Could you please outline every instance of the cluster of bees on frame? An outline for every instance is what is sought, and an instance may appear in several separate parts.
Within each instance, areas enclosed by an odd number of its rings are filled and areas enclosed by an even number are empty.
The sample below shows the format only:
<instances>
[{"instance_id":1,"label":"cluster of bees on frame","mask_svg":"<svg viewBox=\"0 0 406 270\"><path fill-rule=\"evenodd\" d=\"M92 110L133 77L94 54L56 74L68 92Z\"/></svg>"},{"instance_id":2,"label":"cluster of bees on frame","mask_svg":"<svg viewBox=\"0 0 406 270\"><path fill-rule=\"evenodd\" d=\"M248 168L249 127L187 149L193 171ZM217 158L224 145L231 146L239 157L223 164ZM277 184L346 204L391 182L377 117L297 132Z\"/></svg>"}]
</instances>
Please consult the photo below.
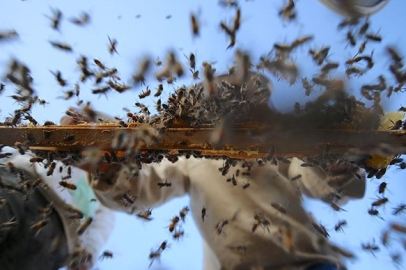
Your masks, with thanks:
<instances>
[{"instance_id":1,"label":"cluster of bees on frame","mask_svg":"<svg viewBox=\"0 0 406 270\"><path fill-rule=\"evenodd\" d=\"M371 30L370 22L367 18L342 20L337 29L342 33L349 47L355 51L354 55L343 63L330 60L330 46L308 48L308 57L320 70L312 78L302 76L293 54L313 41L313 35L301 36L289 43L274 43L272 50L254 65L249 55L236 49L235 62L225 75L217 76L215 67L209 62L203 62L200 69L194 53L186 55L188 68L173 51L169 52L165 60L146 58L139 63L130 83L125 83L119 75L119 70L98 59L91 59L82 55L76 60L81 75L70 90L70 84L59 70L51 72L62 89L60 98L66 100L76 98L81 110L68 110L65 114L78 123L96 122L100 123L112 121L101 119L90 103L80 99L81 87L89 81L93 82L91 93L98 96L113 92L123 93L137 87L143 87L135 103L136 111L126 110L126 117L114 119L122 127L128 127L130 123L145 123L153 127L141 129L130 138L123 133L118 133L111 144L113 150L101 157L97 153L91 158L75 153L49 152L36 152L37 156L30 158L32 163L41 162L47 169L47 176L59 169L61 173L65 168L57 168L55 160L60 160L67 165L66 174L59 183L63 188L75 190L76 186L69 182L71 175L70 164L85 160L96 164L103 162L114 165L109 172L96 171L93 176L108 183L124 165L131 176L136 177L143 164L161 161L165 158L175 163L179 156L202 158L200 151L180 150L188 145L186 141L179 142L179 151L139 150L139 139L153 143L157 141L160 133L175 123L182 122L188 126L215 125L218 134L228 127L224 122L242 122L255 120L249 112L258 104L266 104L270 93L261 74L250 72L254 66L260 71L286 81L291 85L300 84L307 97L317 91L321 92L318 98L303 105L297 102L293 105L292 119L298 123L327 128L343 127L376 129L379 125L379 115L384 114L380 104L382 95L389 97L394 93L405 92L406 70L403 65L403 57L394 47L386 46L385 51L389 60L389 79L384 75L378 76L374 82L362 85L360 91L366 102L362 102L346 94L344 81L331 75L343 65L348 79L364 76L375 66L374 49L382 43L382 37ZM41 125L30 113L35 104L46 106L48 102L37 95L29 67L14 59L10 62L5 78L6 82L16 87L12 99L22 106L0 124L4 126ZM219 27L229 39L227 50L235 46L240 28L242 11L237 1L219 1L223 7L236 9L233 23L219 22ZM3 164L21 180L15 187L0 181L0 188L21 193L27 196L41 183L40 179L28 180L10 162ZM320 167L327 171L335 161L350 162L342 157L330 155L327 149L317 157L305 159L303 166ZM382 219L381 208L390 202L386 194L387 182L382 181L378 189L378 198L372 202L367 211L369 215ZM184 207L169 223L168 229L175 241L185 234L181 226L190 208ZM189 71L192 81L203 80L188 87L180 86L170 94L165 103L161 97L167 85L175 84L177 79L185 77ZM243 164L246 169L241 175L249 175L250 167L245 160L214 156L209 158L225 159L224 165L218 172L225 176L230 167ZM288 0L278 13L282 20L290 22L298 19L294 0ZM381 245L389 247L390 233L406 233L406 227L398 223L391 223L381 236ZM368 178L381 179L388 168L375 169L366 166L365 158L350 165L365 168ZM255 160L261 167L266 161L275 164L279 162L290 163L288 159L278 155L273 147L267 157ZM57 31L64 18L61 10L53 10L49 19L51 28ZM163 251L170 246L166 239L158 248L152 250L149 255L151 264L160 258ZM90 17L86 12L68 21L82 28L90 23ZM74 53L74 48L69 44L49 40L50 47L68 53ZM200 24L197 14L190 14L191 34L196 37L200 35ZM20 37L16 30L0 31L0 43ZM119 200L126 207L134 207L136 196L125 192ZM24 155L33 139L27 134L26 141L14 144L20 154ZM107 49L110 55L118 54L119 44L115 38L107 37L109 44ZM155 68L158 85L154 90L146 85L148 75ZM381 247L373 241L361 244L362 249L376 254ZM146 209L135 214L140 220L151 221L152 209ZM398 156L394 156L389 166L405 169L406 163ZM402 203L393 208L392 215L399 216L406 213L406 204ZM0 225L0 232L15 227L17 221L13 219ZM91 225L92 218L86 218L78 230L79 236ZM342 232L347 225L347 221L340 219L334 227L335 232ZM392 130L406 130L406 122L399 120L393 123ZM330 236L328 231L322 224L314 224L314 228L325 237ZM46 228L46 218L31 226L34 231ZM67 209L75 219L83 219L83 215L78 209ZM153 110L140 101L149 98L155 98L155 106ZM391 260L399 266L402 258L400 253L392 253ZM228 223L228 219L218 223L214 229L220 233ZM259 225L263 224L263 219L258 215L252 229L253 233ZM158 183L157 188L171 188L172 182ZM100 259L113 258L113 253L105 251ZM330 207L337 212L345 210L333 202ZM282 205L276 204L272 206L283 213L288 214ZM238 185L234 175L225 180L233 185ZM75 140L74 135L67 134L63 141L70 142ZM201 217L204 222L208 209L202 207ZM52 204L41 212L44 216L52 209ZM116 151L125 149L125 156L118 157ZM9 86L0 83L0 94ZM7 158L10 153L0 152L0 158ZM52 121L45 121L44 126L55 125ZM245 183L241 188L248 189L250 183ZM344 256L353 257L353 255L340 251ZM406 113L406 108L402 107L398 110ZM0 207L6 203L0 198ZM290 179L295 182L301 175ZM406 238L402 243L406 250ZM49 133L44 133L44 137L50 137ZM246 250L245 246L240 246L240 250ZM91 62L98 66L93 69ZM340 194L332 194L339 199Z\"/></svg>"}]
</instances>

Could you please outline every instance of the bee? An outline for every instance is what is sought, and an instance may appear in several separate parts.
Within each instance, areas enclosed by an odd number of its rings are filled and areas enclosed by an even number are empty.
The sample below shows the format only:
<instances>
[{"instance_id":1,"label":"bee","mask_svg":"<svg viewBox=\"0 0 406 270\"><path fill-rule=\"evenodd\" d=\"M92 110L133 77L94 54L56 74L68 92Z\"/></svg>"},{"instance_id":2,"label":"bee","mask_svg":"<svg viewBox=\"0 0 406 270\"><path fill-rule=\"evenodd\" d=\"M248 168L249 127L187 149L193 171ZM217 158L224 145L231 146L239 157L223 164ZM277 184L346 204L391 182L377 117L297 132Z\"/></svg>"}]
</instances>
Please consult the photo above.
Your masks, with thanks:
<instances>
[{"instance_id":1,"label":"bee","mask_svg":"<svg viewBox=\"0 0 406 270\"><path fill-rule=\"evenodd\" d=\"M158 57L155 61L155 66L161 66L162 64L162 62Z\"/></svg>"},{"instance_id":2,"label":"bee","mask_svg":"<svg viewBox=\"0 0 406 270\"><path fill-rule=\"evenodd\" d=\"M379 186L378 188L378 192L379 194L383 194L385 192L387 185L387 183L386 182L382 182Z\"/></svg>"},{"instance_id":3,"label":"bee","mask_svg":"<svg viewBox=\"0 0 406 270\"><path fill-rule=\"evenodd\" d=\"M395 48L389 46L387 47L386 48L387 53L391 56L392 60L396 63L401 63L402 59L404 58L400 56L400 55Z\"/></svg>"},{"instance_id":4,"label":"bee","mask_svg":"<svg viewBox=\"0 0 406 270\"><path fill-rule=\"evenodd\" d=\"M236 12L236 16L234 20L233 29L234 31L238 31L240 27L241 13L241 12L240 8L237 8Z\"/></svg>"},{"instance_id":5,"label":"bee","mask_svg":"<svg viewBox=\"0 0 406 270\"><path fill-rule=\"evenodd\" d=\"M183 236L184 236L184 231L182 230L175 230L174 234L173 235L173 239L178 240Z\"/></svg>"},{"instance_id":6,"label":"bee","mask_svg":"<svg viewBox=\"0 0 406 270\"><path fill-rule=\"evenodd\" d=\"M229 224L229 222L226 218L225 220L219 222L215 225L215 229L218 235L222 234L224 227Z\"/></svg>"},{"instance_id":7,"label":"bee","mask_svg":"<svg viewBox=\"0 0 406 270\"><path fill-rule=\"evenodd\" d=\"M122 198L124 202L125 205L133 205L135 201L135 197L132 195L125 193Z\"/></svg>"},{"instance_id":8,"label":"bee","mask_svg":"<svg viewBox=\"0 0 406 270\"><path fill-rule=\"evenodd\" d=\"M190 209L186 206L186 207L183 208L179 213L180 219L181 217L182 222L185 222L185 218Z\"/></svg>"},{"instance_id":9,"label":"bee","mask_svg":"<svg viewBox=\"0 0 406 270\"><path fill-rule=\"evenodd\" d=\"M151 91L148 86L147 86L146 90L140 93L142 94L139 94L139 98L142 99L150 95L151 93Z\"/></svg>"},{"instance_id":10,"label":"bee","mask_svg":"<svg viewBox=\"0 0 406 270\"><path fill-rule=\"evenodd\" d=\"M347 225L347 221L345 220L339 220L337 224L335 225L334 229L337 233L339 231L343 232L343 227Z\"/></svg>"},{"instance_id":11,"label":"bee","mask_svg":"<svg viewBox=\"0 0 406 270\"><path fill-rule=\"evenodd\" d=\"M206 209L204 206L201 211L201 216L202 222L204 222L206 215L207 210Z\"/></svg>"},{"instance_id":12,"label":"bee","mask_svg":"<svg viewBox=\"0 0 406 270\"><path fill-rule=\"evenodd\" d=\"M50 222L46 219L44 219L30 226L30 229L37 232L36 235L42 230L40 229L42 229Z\"/></svg>"},{"instance_id":13,"label":"bee","mask_svg":"<svg viewBox=\"0 0 406 270\"><path fill-rule=\"evenodd\" d=\"M114 55L112 54L116 53L118 54L116 47L118 42L117 41L116 39L111 39L108 35L109 45L108 50L111 55Z\"/></svg>"},{"instance_id":14,"label":"bee","mask_svg":"<svg viewBox=\"0 0 406 270\"><path fill-rule=\"evenodd\" d=\"M296 18L296 14L294 10L295 4L294 0L288 0L288 4L279 11L279 16L281 16L285 19L292 20Z\"/></svg>"},{"instance_id":15,"label":"bee","mask_svg":"<svg viewBox=\"0 0 406 270\"><path fill-rule=\"evenodd\" d=\"M375 207L381 206L385 204L389 201L388 198L384 197L381 198L377 200L372 203L372 206Z\"/></svg>"},{"instance_id":16,"label":"bee","mask_svg":"<svg viewBox=\"0 0 406 270\"><path fill-rule=\"evenodd\" d=\"M14 30L9 30L11 31L0 32L0 41L7 39L16 38L19 36L17 32Z\"/></svg>"},{"instance_id":17,"label":"bee","mask_svg":"<svg viewBox=\"0 0 406 270\"><path fill-rule=\"evenodd\" d=\"M76 219L81 219L85 216L84 215L81 211L70 205L66 204L64 207L66 211L70 213L70 214L74 214L70 217Z\"/></svg>"},{"instance_id":18,"label":"bee","mask_svg":"<svg viewBox=\"0 0 406 270\"><path fill-rule=\"evenodd\" d=\"M325 75L327 75L331 70L336 69L339 67L339 63L333 62L328 62L328 63L324 65L321 69L322 76Z\"/></svg>"},{"instance_id":19,"label":"bee","mask_svg":"<svg viewBox=\"0 0 406 270\"><path fill-rule=\"evenodd\" d=\"M62 76L61 72L59 71L56 72L50 71L55 77L59 84L59 85L63 87L64 85L65 87L67 83L66 80L63 79Z\"/></svg>"},{"instance_id":20,"label":"bee","mask_svg":"<svg viewBox=\"0 0 406 270\"><path fill-rule=\"evenodd\" d=\"M25 154L25 150L22 143L20 142L15 142L14 146L16 147L19 153L19 154L23 155Z\"/></svg>"},{"instance_id":21,"label":"bee","mask_svg":"<svg viewBox=\"0 0 406 270\"><path fill-rule=\"evenodd\" d=\"M49 41L50 44L54 47L67 52L72 52L73 50L71 46L69 44L56 42L54 41Z\"/></svg>"},{"instance_id":22,"label":"bee","mask_svg":"<svg viewBox=\"0 0 406 270\"><path fill-rule=\"evenodd\" d=\"M301 178L303 176L300 174L297 175L291 178L291 181L295 181Z\"/></svg>"},{"instance_id":23,"label":"bee","mask_svg":"<svg viewBox=\"0 0 406 270\"><path fill-rule=\"evenodd\" d=\"M154 97L158 97L162 94L163 90L163 85L161 84L159 84L156 92L154 95Z\"/></svg>"},{"instance_id":24,"label":"bee","mask_svg":"<svg viewBox=\"0 0 406 270\"><path fill-rule=\"evenodd\" d=\"M167 182L167 180L164 181L166 182L158 182L157 184L160 188L165 187L169 187L173 184L171 182Z\"/></svg>"},{"instance_id":25,"label":"bee","mask_svg":"<svg viewBox=\"0 0 406 270\"><path fill-rule=\"evenodd\" d=\"M255 222L254 222L251 230L253 234L255 231L256 231L259 225L259 222L257 221Z\"/></svg>"},{"instance_id":26,"label":"bee","mask_svg":"<svg viewBox=\"0 0 406 270\"><path fill-rule=\"evenodd\" d=\"M79 236L82 235L91 224L93 220L93 218L91 217L87 217L80 226L77 230L76 232Z\"/></svg>"},{"instance_id":27,"label":"bee","mask_svg":"<svg viewBox=\"0 0 406 270\"><path fill-rule=\"evenodd\" d=\"M57 164L55 162L51 162L49 166L49 168L47 172L47 176L51 176L53 173L55 169Z\"/></svg>"},{"instance_id":28,"label":"bee","mask_svg":"<svg viewBox=\"0 0 406 270\"><path fill-rule=\"evenodd\" d=\"M49 17L47 18L51 19L51 27L55 30L59 30L60 22L62 18L62 13L59 9L55 10L51 8L52 12L53 12L54 16L53 18L49 18Z\"/></svg>"},{"instance_id":29,"label":"bee","mask_svg":"<svg viewBox=\"0 0 406 270\"><path fill-rule=\"evenodd\" d=\"M369 25L370 25L368 20L365 21L365 22L360 28L358 32L359 35L361 36L365 35L365 34L367 31L369 27Z\"/></svg>"},{"instance_id":30,"label":"bee","mask_svg":"<svg viewBox=\"0 0 406 270\"><path fill-rule=\"evenodd\" d=\"M150 258L151 262L149 266L150 267L156 258L157 259L159 260L161 255L161 253L158 249L158 251L151 251L149 255L149 260Z\"/></svg>"},{"instance_id":31,"label":"bee","mask_svg":"<svg viewBox=\"0 0 406 270\"><path fill-rule=\"evenodd\" d=\"M346 35L346 38L350 45L353 47L356 45L356 40L352 32L349 30Z\"/></svg>"},{"instance_id":32,"label":"bee","mask_svg":"<svg viewBox=\"0 0 406 270\"><path fill-rule=\"evenodd\" d=\"M86 25L88 22L89 24L90 18L89 14L88 14L84 12L82 12L79 18L71 18L70 20L72 23L77 25L80 26Z\"/></svg>"},{"instance_id":33,"label":"bee","mask_svg":"<svg viewBox=\"0 0 406 270\"><path fill-rule=\"evenodd\" d=\"M98 258L101 259L103 261L105 259L112 259L113 257L113 253L109 251L104 251L100 257Z\"/></svg>"},{"instance_id":34,"label":"bee","mask_svg":"<svg viewBox=\"0 0 406 270\"><path fill-rule=\"evenodd\" d=\"M103 70L106 70L107 69L105 65L100 61L98 59L94 59L94 63L100 68Z\"/></svg>"},{"instance_id":35,"label":"bee","mask_svg":"<svg viewBox=\"0 0 406 270\"><path fill-rule=\"evenodd\" d=\"M378 246L374 243L361 243L361 246L363 250L368 251L370 251L374 256L374 252L376 251L379 251L380 250L379 246Z\"/></svg>"},{"instance_id":36,"label":"bee","mask_svg":"<svg viewBox=\"0 0 406 270\"><path fill-rule=\"evenodd\" d=\"M273 202L272 201L271 206L277 210L281 213L283 214L287 214L287 212L286 208L279 203Z\"/></svg>"},{"instance_id":37,"label":"bee","mask_svg":"<svg viewBox=\"0 0 406 270\"><path fill-rule=\"evenodd\" d=\"M75 190L77 189L76 185L73 184L66 181L61 181L60 180L59 185L63 187L71 190Z\"/></svg>"},{"instance_id":38,"label":"bee","mask_svg":"<svg viewBox=\"0 0 406 270\"><path fill-rule=\"evenodd\" d=\"M246 188L250 187L250 184L251 183L247 182L243 184L242 187L244 189L248 189Z\"/></svg>"},{"instance_id":39,"label":"bee","mask_svg":"<svg viewBox=\"0 0 406 270\"><path fill-rule=\"evenodd\" d=\"M332 202L330 205L333 210L338 212L341 211L346 211L338 205L336 203Z\"/></svg>"},{"instance_id":40,"label":"bee","mask_svg":"<svg viewBox=\"0 0 406 270\"><path fill-rule=\"evenodd\" d=\"M350 67L348 68L347 68L345 72L348 78L353 74L358 74L356 75L360 76L364 74L364 71L356 67Z\"/></svg>"},{"instance_id":41,"label":"bee","mask_svg":"<svg viewBox=\"0 0 406 270\"><path fill-rule=\"evenodd\" d=\"M141 218L142 219L147 221L151 221L152 220L151 216L152 214L152 210L148 209L147 210L139 212L138 214L137 212L137 217Z\"/></svg>"},{"instance_id":42,"label":"bee","mask_svg":"<svg viewBox=\"0 0 406 270\"><path fill-rule=\"evenodd\" d=\"M195 15L196 14L191 14L190 16L192 27L192 32L194 36L198 36L199 34L199 24L197 19Z\"/></svg>"},{"instance_id":43,"label":"bee","mask_svg":"<svg viewBox=\"0 0 406 270\"><path fill-rule=\"evenodd\" d=\"M293 49L302 45L305 43L309 42L309 41L313 40L314 37L310 35L306 36L305 36L295 39L297 40L294 40L291 46L292 48Z\"/></svg>"},{"instance_id":44,"label":"bee","mask_svg":"<svg viewBox=\"0 0 406 270\"><path fill-rule=\"evenodd\" d=\"M161 252L165 250L167 248L171 246L167 244L167 241L163 241L160 246L159 245L158 251L162 251Z\"/></svg>"},{"instance_id":45,"label":"bee","mask_svg":"<svg viewBox=\"0 0 406 270\"><path fill-rule=\"evenodd\" d=\"M112 88L109 86L104 86L106 87L97 88L92 90L92 93L95 94L102 94L106 95L106 91L107 92Z\"/></svg>"},{"instance_id":46,"label":"bee","mask_svg":"<svg viewBox=\"0 0 406 270\"><path fill-rule=\"evenodd\" d=\"M169 230L171 233L175 230L176 226L178 223L180 219L178 216L175 216L175 217L171 219L171 224L169 226Z\"/></svg>"},{"instance_id":47,"label":"bee","mask_svg":"<svg viewBox=\"0 0 406 270\"><path fill-rule=\"evenodd\" d=\"M388 246L389 242L389 231L384 231L381 236L381 241L383 246L384 245L386 247Z\"/></svg>"},{"instance_id":48,"label":"bee","mask_svg":"<svg viewBox=\"0 0 406 270\"><path fill-rule=\"evenodd\" d=\"M367 34L365 35L367 39L373 41L377 42L381 42L382 41L382 37L376 34Z\"/></svg>"},{"instance_id":49,"label":"bee","mask_svg":"<svg viewBox=\"0 0 406 270\"><path fill-rule=\"evenodd\" d=\"M324 61L328 55L330 47L326 46L328 47L322 47L321 49L317 50L309 49L309 54L312 56L313 60L318 64L316 65L321 65Z\"/></svg>"},{"instance_id":50,"label":"bee","mask_svg":"<svg viewBox=\"0 0 406 270\"><path fill-rule=\"evenodd\" d=\"M393 212L392 213L393 215L397 215L405 212L406 210L406 204L401 204L399 205L395 208L393 208Z\"/></svg>"},{"instance_id":51,"label":"bee","mask_svg":"<svg viewBox=\"0 0 406 270\"><path fill-rule=\"evenodd\" d=\"M379 216L379 211L376 209L372 207L369 209L368 210L368 214L372 216L377 216L383 220L383 218Z\"/></svg>"},{"instance_id":52,"label":"bee","mask_svg":"<svg viewBox=\"0 0 406 270\"><path fill-rule=\"evenodd\" d=\"M406 234L406 226L404 226L400 224L396 223L392 223L391 225L391 229L397 232L398 232Z\"/></svg>"},{"instance_id":53,"label":"bee","mask_svg":"<svg viewBox=\"0 0 406 270\"><path fill-rule=\"evenodd\" d=\"M317 232L324 236L326 238L328 238L330 236L327 230L323 225L319 224L317 224L313 222L312 224L314 228L315 228Z\"/></svg>"},{"instance_id":54,"label":"bee","mask_svg":"<svg viewBox=\"0 0 406 270\"><path fill-rule=\"evenodd\" d=\"M15 218L14 216L13 218L12 218L8 221L4 222L1 224L0 225L0 231L3 231L12 229L18 227L18 222Z\"/></svg>"},{"instance_id":55,"label":"bee","mask_svg":"<svg viewBox=\"0 0 406 270\"><path fill-rule=\"evenodd\" d=\"M366 47L366 45L368 41L368 39L365 39L361 44L358 49L358 54L359 54L363 53Z\"/></svg>"}]
</instances>

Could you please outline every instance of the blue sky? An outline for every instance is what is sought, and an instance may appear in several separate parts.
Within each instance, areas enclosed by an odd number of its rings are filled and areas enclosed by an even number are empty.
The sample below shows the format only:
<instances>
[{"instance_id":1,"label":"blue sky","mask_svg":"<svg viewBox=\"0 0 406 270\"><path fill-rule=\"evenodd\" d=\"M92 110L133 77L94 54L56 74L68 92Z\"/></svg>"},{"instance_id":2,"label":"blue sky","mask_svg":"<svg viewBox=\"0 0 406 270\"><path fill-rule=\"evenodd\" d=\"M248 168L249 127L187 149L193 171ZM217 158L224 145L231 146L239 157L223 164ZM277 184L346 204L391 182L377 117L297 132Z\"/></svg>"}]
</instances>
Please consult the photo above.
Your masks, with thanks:
<instances>
[{"instance_id":1,"label":"blue sky","mask_svg":"<svg viewBox=\"0 0 406 270\"><path fill-rule=\"evenodd\" d=\"M267 1L262 0L241 1L242 21L235 48L226 50L229 40L219 27L220 20L231 24L235 14L234 9L220 7L217 1L203 1L159 0L143 1L107 0L103 1L35 0L18 1L0 0L0 30L15 29L21 37L15 41L0 43L0 81L7 84L4 92L0 97L0 119L7 117L17 106L8 96L12 95L14 90L2 77L11 58L16 58L28 65L32 71L35 87L39 96L49 102L45 107L37 105L32 113L39 122L50 120L57 122L69 106L75 106L76 99L65 101L59 98L65 89L71 89L79 76L76 60L83 54L90 59L97 58L109 67L117 67L121 78L127 83L136 70L137 62L147 56L164 60L167 52L172 49L186 66L188 61L183 55L192 52L196 55L198 68L204 60L212 63L219 73L225 72L232 65L236 47L247 51L255 62L270 51L275 42L290 42L300 36L313 34L314 40L296 52L294 56L301 70L302 76L313 76L317 70L307 54L308 48L328 45L332 47L329 56L330 61L343 62L355 54L356 48L347 47L344 31L338 32L336 27L341 18L314 0L297 1L298 20L291 23L283 22L278 16L278 11L284 4L283 0ZM156 249L163 240L170 240L172 246L163 253L160 263L154 263L150 269L200 269L202 258L201 240L190 216L185 227L186 236L178 242L173 242L165 227L169 225L169 219L188 203L188 198L184 197L170 202L164 206L153 210L154 220L148 223L123 214L117 215L116 229L105 248L114 252L114 259L101 262L98 269L147 269L149 265L148 255L151 249ZM383 178L388 184L390 202L383 211L385 222L367 215L367 209L376 196L379 180L368 180L368 192L363 200L351 202L344 206L347 212L335 213L326 205L309 200L307 207L331 232L332 240L356 252L359 257L357 261L347 263L351 269L396 269L387 255L397 249L401 251L400 239L393 238L392 250L383 249L374 256L361 250L360 243L379 239L387 221L394 218L390 215L392 208L404 200L406 172L393 168ZM358 95L361 84L373 82L382 72L386 75L389 61L384 52L384 45L394 45L406 56L406 51L402 46L406 41L404 33L406 1L392 0L383 10L371 18L371 28L383 37L382 44L371 45L365 53L374 51L375 67L365 76L357 80L353 78L348 84L349 91ZM92 84L81 85L80 99L91 100L95 108L115 116L124 116L123 106L132 109L142 88L135 88L123 94L111 93L108 97L92 95L90 90L94 88ZM272 99L279 111L290 111L296 101L303 103L315 96L306 97L299 83L292 86L271 76L275 89ZM50 20L44 15L52 16L51 7L63 11L63 17L59 32L50 28ZM395 110L406 104L402 94L383 100L386 110ZM81 12L87 12L91 17L91 23L84 27L75 26L67 20L74 16L79 16ZM200 37L192 36L189 16L192 12L197 14L201 29ZM74 50L73 54L62 52L51 47L49 40L70 43ZM69 84L64 90L58 85L50 71L60 70ZM110 56L107 50L109 36L118 40L117 48L119 55ZM335 233L333 229L338 219L347 219L349 224L344 233ZM173 90L174 86L164 84L163 100ZM176 85L189 84L193 81L189 77L178 81ZM153 89L158 85L149 75L148 85ZM342 76L344 71L341 67L335 75Z\"/></svg>"}]
</instances>

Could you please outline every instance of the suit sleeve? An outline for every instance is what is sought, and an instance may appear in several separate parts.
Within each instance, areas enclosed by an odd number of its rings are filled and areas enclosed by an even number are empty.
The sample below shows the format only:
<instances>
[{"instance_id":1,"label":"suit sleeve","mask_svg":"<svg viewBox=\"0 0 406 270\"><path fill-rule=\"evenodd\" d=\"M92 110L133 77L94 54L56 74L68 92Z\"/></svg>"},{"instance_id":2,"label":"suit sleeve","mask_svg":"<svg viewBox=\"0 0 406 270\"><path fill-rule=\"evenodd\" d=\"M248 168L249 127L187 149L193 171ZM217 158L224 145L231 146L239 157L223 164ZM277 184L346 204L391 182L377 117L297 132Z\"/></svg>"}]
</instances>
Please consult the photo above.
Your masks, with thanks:
<instances>
[{"instance_id":1,"label":"suit sleeve","mask_svg":"<svg viewBox=\"0 0 406 270\"><path fill-rule=\"evenodd\" d=\"M363 170L359 169L354 172L349 172L338 174L330 174L317 167L302 167L303 162L297 158L293 158L289 167L288 174L290 178L294 178L296 176L300 175L302 176L298 179L299 185L303 193L311 197L320 199L326 202L333 202L341 204L350 198L354 198L358 199L363 198L365 191L365 174Z\"/></svg>"},{"instance_id":2,"label":"suit sleeve","mask_svg":"<svg viewBox=\"0 0 406 270\"><path fill-rule=\"evenodd\" d=\"M123 212L132 213L145 210L149 208L158 206L173 198L182 196L188 191L189 181L185 172L187 163L182 161L173 163L164 158L161 163L143 164L141 170L139 170L133 166L118 164L113 165L103 172L91 173L89 179L96 195L102 204L111 209L118 210Z\"/></svg>"}]
</instances>

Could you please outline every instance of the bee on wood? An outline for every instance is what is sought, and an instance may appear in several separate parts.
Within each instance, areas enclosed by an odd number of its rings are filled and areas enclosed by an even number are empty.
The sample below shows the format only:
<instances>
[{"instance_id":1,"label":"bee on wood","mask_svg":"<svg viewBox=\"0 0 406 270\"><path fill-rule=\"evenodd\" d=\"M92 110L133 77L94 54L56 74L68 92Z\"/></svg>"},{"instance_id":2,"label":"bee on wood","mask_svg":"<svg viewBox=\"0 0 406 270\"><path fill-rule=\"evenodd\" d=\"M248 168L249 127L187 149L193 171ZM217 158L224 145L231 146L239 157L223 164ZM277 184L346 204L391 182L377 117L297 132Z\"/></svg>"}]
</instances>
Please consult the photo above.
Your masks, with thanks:
<instances>
[{"instance_id":1,"label":"bee on wood","mask_svg":"<svg viewBox=\"0 0 406 270\"><path fill-rule=\"evenodd\" d=\"M34 235L38 235L40 232L49 222L47 219L44 219L40 221L36 223L35 223L32 225L30 227L31 230L36 231L36 234Z\"/></svg>"},{"instance_id":2,"label":"bee on wood","mask_svg":"<svg viewBox=\"0 0 406 270\"><path fill-rule=\"evenodd\" d=\"M83 26L89 23L90 19L90 18L89 14L88 14L84 12L82 12L80 16L81 17L75 18L71 18L70 21L71 22L76 25L81 26Z\"/></svg>"},{"instance_id":3,"label":"bee on wood","mask_svg":"<svg viewBox=\"0 0 406 270\"><path fill-rule=\"evenodd\" d=\"M190 16L192 27L192 32L194 36L198 36L199 34L199 24L197 18L195 14L191 14Z\"/></svg>"},{"instance_id":4,"label":"bee on wood","mask_svg":"<svg viewBox=\"0 0 406 270\"><path fill-rule=\"evenodd\" d=\"M204 222L206 215L207 211L205 207L203 207L201 211L201 216L202 222Z\"/></svg>"},{"instance_id":5,"label":"bee on wood","mask_svg":"<svg viewBox=\"0 0 406 270\"><path fill-rule=\"evenodd\" d=\"M324 236L326 238L328 238L330 236L327 230L323 225L319 224L317 224L313 222L312 224L314 228L315 228L317 232Z\"/></svg>"},{"instance_id":6,"label":"bee on wood","mask_svg":"<svg viewBox=\"0 0 406 270\"><path fill-rule=\"evenodd\" d=\"M113 253L109 251L104 251L100 257L98 258L102 261L105 259L112 259L113 257Z\"/></svg>"},{"instance_id":7,"label":"bee on wood","mask_svg":"<svg viewBox=\"0 0 406 270\"><path fill-rule=\"evenodd\" d=\"M137 217L141 218L142 219L147 221L151 221L152 220L151 216L152 214L152 210L148 209L144 211L139 211L141 212L137 213Z\"/></svg>"},{"instance_id":8,"label":"bee on wood","mask_svg":"<svg viewBox=\"0 0 406 270\"><path fill-rule=\"evenodd\" d=\"M133 205L135 202L136 197L127 193L123 194L123 195L122 199L125 205Z\"/></svg>"},{"instance_id":9,"label":"bee on wood","mask_svg":"<svg viewBox=\"0 0 406 270\"><path fill-rule=\"evenodd\" d=\"M171 219L171 224L169 226L169 230L171 233L175 230L176 226L178 223L180 219L178 216L175 216L175 217Z\"/></svg>"},{"instance_id":10,"label":"bee on wood","mask_svg":"<svg viewBox=\"0 0 406 270\"><path fill-rule=\"evenodd\" d=\"M56 42L54 41L49 41L50 44L54 47L67 52L72 52L73 50L71 46L69 44Z\"/></svg>"},{"instance_id":11,"label":"bee on wood","mask_svg":"<svg viewBox=\"0 0 406 270\"><path fill-rule=\"evenodd\" d=\"M251 183L247 182L242 185L242 189L246 189L251 186L250 185L250 184Z\"/></svg>"},{"instance_id":12,"label":"bee on wood","mask_svg":"<svg viewBox=\"0 0 406 270\"><path fill-rule=\"evenodd\" d=\"M139 98L142 99L150 95L151 93L151 91L148 86L145 91L141 92L141 94L139 94Z\"/></svg>"},{"instance_id":13,"label":"bee on wood","mask_svg":"<svg viewBox=\"0 0 406 270\"><path fill-rule=\"evenodd\" d=\"M87 217L77 230L77 233L79 236L82 235L91 224L93 220L93 218L91 217Z\"/></svg>"},{"instance_id":14,"label":"bee on wood","mask_svg":"<svg viewBox=\"0 0 406 270\"><path fill-rule=\"evenodd\" d=\"M345 220L339 220L337 224L335 225L334 229L337 233L339 231L343 232L343 227L347 225L347 221Z\"/></svg>"},{"instance_id":15,"label":"bee on wood","mask_svg":"<svg viewBox=\"0 0 406 270\"><path fill-rule=\"evenodd\" d=\"M187 214L190 210L189 207L185 206L187 207L182 208L182 209L179 213L180 219L181 217L182 222L185 222L185 218Z\"/></svg>"},{"instance_id":16,"label":"bee on wood","mask_svg":"<svg viewBox=\"0 0 406 270\"><path fill-rule=\"evenodd\" d=\"M406 204L402 204L398 205L395 209L394 207L392 213L394 215L398 215L402 213L406 212Z\"/></svg>"},{"instance_id":17,"label":"bee on wood","mask_svg":"<svg viewBox=\"0 0 406 270\"><path fill-rule=\"evenodd\" d=\"M108 35L109 45L108 50L111 55L113 55L115 53L119 55L116 48L117 44L118 43L116 39L111 39Z\"/></svg>"},{"instance_id":18,"label":"bee on wood","mask_svg":"<svg viewBox=\"0 0 406 270\"><path fill-rule=\"evenodd\" d=\"M75 190L77 189L76 185L73 184L66 181L61 181L60 180L59 185L63 187L71 190Z\"/></svg>"}]
</instances>

